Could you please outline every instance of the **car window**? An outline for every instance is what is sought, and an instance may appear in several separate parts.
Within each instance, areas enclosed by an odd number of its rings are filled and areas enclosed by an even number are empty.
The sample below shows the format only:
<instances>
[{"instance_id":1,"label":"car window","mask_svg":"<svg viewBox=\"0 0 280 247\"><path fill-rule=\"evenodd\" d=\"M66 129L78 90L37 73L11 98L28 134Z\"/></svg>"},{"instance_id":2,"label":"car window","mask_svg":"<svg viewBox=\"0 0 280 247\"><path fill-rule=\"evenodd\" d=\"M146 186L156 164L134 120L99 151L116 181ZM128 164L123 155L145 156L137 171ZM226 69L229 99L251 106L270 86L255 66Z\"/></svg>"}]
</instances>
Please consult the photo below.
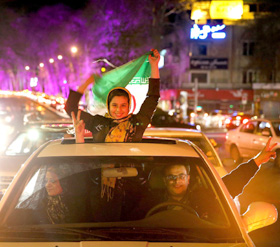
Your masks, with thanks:
<instances>
[{"instance_id":1,"label":"car window","mask_svg":"<svg viewBox=\"0 0 280 247\"><path fill-rule=\"evenodd\" d=\"M249 122L245 124L242 124L244 125L240 128L240 132L249 133L254 134L256 131L256 127L257 123L255 122L251 122L253 121Z\"/></svg>"},{"instance_id":2,"label":"car window","mask_svg":"<svg viewBox=\"0 0 280 247\"><path fill-rule=\"evenodd\" d=\"M272 122L272 125L276 135L279 136L280 136L280 122Z\"/></svg>"},{"instance_id":3,"label":"car window","mask_svg":"<svg viewBox=\"0 0 280 247\"><path fill-rule=\"evenodd\" d=\"M53 132L44 132L37 129L30 129L29 131L20 133L20 134L16 136L16 137L7 148L5 152L5 155L9 156L20 155L25 155L29 154L34 151L44 143L50 140L58 139L63 137L65 133Z\"/></svg>"},{"instance_id":4,"label":"car window","mask_svg":"<svg viewBox=\"0 0 280 247\"><path fill-rule=\"evenodd\" d=\"M259 121L261 122L258 122L256 134L264 136L270 136L272 135L271 133L271 129L270 131L271 126L269 122L263 121Z\"/></svg>"}]
</instances>

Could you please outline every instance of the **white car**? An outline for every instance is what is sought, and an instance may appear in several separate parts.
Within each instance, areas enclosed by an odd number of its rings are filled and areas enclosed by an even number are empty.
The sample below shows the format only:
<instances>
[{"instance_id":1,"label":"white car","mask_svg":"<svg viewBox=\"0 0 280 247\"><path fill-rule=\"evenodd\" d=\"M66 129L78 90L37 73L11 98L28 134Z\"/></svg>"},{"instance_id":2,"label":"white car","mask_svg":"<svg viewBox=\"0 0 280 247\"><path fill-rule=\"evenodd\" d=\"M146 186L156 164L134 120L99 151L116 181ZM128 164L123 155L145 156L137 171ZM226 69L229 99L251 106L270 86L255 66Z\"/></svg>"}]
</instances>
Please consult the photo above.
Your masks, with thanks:
<instances>
[{"instance_id":1,"label":"white car","mask_svg":"<svg viewBox=\"0 0 280 247\"><path fill-rule=\"evenodd\" d=\"M226 138L226 149L231 155L231 156L235 161L240 162L244 159L249 159L253 157L257 154L263 149L267 142L269 137L272 136L271 143L277 143L277 146L273 149L277 152L277 156L275 162L280 165L280 120L255 119L251 119L245 124L240 125L239 127L233 130L228 131Z\"/></svg>"},{"instance_id":2,"label":"white car","mask_svg":"<svg viewBox=\"0 0 280 247\"><path fill-rule=\"evenodd\" d=\"M277 218L277 211L273 205L259 202L252 204L245 215L240 216L226 187L215 169L198 147L187 141L156 139L145 139L140 143L92 143L75 144L75 140L69 139L49 141L35 151L21 168L0 202L0 246L29 246L57 246L61 247L100 246L108 247L139 246L147 247L166 246L222 246L226 247L239 246L254 246L248 232L275 222ZM162 203L167 193L163 177L163 169L170 164L181 164L190 166L190 179L188 187L188 196L189 204L183 204L176 202ZM180 179L178 174L175 179Z\"/></svg>"},{"instance_id":3,"label":"white car","mask_svg":"<svg viewBox=\"0 0 280 247\"><path fill-rule=\"evenodd\" d=\"M37 122L35 123L26 125L20 129L18 129L16 133L2 152L0 150L0 198L6 189L21 166L34 151L40 146L44 143L50 140L59 139L63 137L67 134L67 130L72 126L72 122L66 121Z\"/></svg>"},{"instance_id":4,"label":"white car","mask_svg":"<svg viewBox=\"0 0 280 247\"><path fill-rule=\"evenodd\" d=\"M211 142L207 136L205 134L198 130L179 128L147 128L145 132L144 131L144 136L157 137L169 138L173 138L185 140L188 140L194 143L203 151L214 166L218 172L221 177L222 177L227 174L227 172L221 161L221 160Z\"/></svg>"}]
</instances>

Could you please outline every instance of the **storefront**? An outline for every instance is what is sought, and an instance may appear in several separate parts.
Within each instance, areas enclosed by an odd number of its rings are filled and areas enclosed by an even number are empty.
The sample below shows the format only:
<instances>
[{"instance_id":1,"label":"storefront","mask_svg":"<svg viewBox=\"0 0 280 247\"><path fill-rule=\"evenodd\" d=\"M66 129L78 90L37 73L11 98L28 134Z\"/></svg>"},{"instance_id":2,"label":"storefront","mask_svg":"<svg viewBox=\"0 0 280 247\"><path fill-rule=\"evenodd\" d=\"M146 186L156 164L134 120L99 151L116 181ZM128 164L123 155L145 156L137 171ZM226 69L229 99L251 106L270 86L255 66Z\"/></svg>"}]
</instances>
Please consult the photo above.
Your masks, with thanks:
<instances>
[{"instance_id":1,"label":"storefront","mask_svg":"<svg viewBox=\"0 0 280 247\"><path fill-rule=\"evenodd\" d=\"M170 89L166 90L161 90L161 97L162 105L169 108L164 110L170 110L170 109L178 107L186 101L187 103L188 109L194 110L194 106L197 105L201 109L208 113L217 110L221 110L225 112L230 113L234 111L242 111L252 113L253 110L254 96L253 90L246 90L242 89L236 90L228 90L222 89L218 90L212 89L201 89L197 90L197 93L191 89L178 90L174 89ZM182 94L183 95L186 95L185 99L182 98ZM184 94L182 92L187 92Z\"/></svg>"}]
</instances>

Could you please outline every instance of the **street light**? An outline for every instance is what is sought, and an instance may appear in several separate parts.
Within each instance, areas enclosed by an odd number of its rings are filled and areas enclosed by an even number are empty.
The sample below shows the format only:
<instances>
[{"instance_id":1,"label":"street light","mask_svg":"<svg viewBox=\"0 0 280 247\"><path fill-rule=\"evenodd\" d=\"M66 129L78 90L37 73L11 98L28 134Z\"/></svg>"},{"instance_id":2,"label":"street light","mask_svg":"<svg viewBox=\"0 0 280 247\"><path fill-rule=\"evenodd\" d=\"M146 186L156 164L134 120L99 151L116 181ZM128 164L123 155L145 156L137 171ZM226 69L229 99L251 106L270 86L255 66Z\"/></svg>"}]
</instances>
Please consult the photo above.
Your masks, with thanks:
<instances>
[{"instance_id":1,"label":"street light","mask_svg":"<svg viewBox=\"0 0 280 247\"><path fill-rule=\"evenodd\" d=\"M40 63L39 65L42 69L44 67L44 63Z\"/></svg>"},{"instance_id":2,"label":"street light","mask_svg":"<svg viewBox=\"0 0 280 247\"><path fill-rule=\"evenodd\" d=\"M60 60L62 60L63 56L62 55L58 55L57 58Z\"/></svg>"},{"instance_id":3,"label":"street light","mask_svg":"<svg viewBox=\"0 0 280 247\"><path fill-rule=\"evenodd\" d=\"M25 66L25 70L28 70L26 71L30 70L30 67L29 66Z\"/></svg>"},{"instance_id":4,"label":"street light","mask_svg":"<svg viewBox=\"0 0 280 247\"><path fill-rule=\"evenodd\" d=\"M54 59L52 58L50 58L49 61L50 63L54 63Z\"/></svg>"},{"instance_id":5,"label":"street light","mask_svg":"<svg viewBox=\"0 0 280 247\"><path fill-rule=\"evenodd\" d=\"M76 54L78 50L79 49L75 46L71 47L71 52L74 54Z\"/></svg>"}]
</instances>

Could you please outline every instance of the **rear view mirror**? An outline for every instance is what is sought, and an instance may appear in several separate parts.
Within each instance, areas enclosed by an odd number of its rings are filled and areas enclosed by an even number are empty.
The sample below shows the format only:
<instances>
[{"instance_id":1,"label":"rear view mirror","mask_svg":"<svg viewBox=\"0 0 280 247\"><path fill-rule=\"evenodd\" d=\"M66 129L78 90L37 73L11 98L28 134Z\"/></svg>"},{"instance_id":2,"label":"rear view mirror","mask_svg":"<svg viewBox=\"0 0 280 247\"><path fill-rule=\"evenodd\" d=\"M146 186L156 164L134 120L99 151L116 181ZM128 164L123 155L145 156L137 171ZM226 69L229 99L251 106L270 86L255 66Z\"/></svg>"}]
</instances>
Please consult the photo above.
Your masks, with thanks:
<instances>
[{"instance_id":1,"label":"rear view mirror","mask_svg":"<svg viewBox=\"0 0 280 247\"><path fill-rule=\"evenodd\" d=\"M278 212L275 206L272 204L264 202L254 202L249 205L249 206L247 210L242 216L242 218L247 228L247 231L250 232L257 229L270 225L276 222L278 217Z\"/></svg>"},{"instance_id":2,"label":"rear view mirror","mask_svg":"<svg viewBox=\"0 0 280 247\"><path fill-rule=\"evenodd\" d=\"M122 167L118 168L107 168L102 171L102 176L110 178L115 178L130 177L134 177L138 175L138 172L136 168L126 167Z\"/></svg>"}]
</instances>

